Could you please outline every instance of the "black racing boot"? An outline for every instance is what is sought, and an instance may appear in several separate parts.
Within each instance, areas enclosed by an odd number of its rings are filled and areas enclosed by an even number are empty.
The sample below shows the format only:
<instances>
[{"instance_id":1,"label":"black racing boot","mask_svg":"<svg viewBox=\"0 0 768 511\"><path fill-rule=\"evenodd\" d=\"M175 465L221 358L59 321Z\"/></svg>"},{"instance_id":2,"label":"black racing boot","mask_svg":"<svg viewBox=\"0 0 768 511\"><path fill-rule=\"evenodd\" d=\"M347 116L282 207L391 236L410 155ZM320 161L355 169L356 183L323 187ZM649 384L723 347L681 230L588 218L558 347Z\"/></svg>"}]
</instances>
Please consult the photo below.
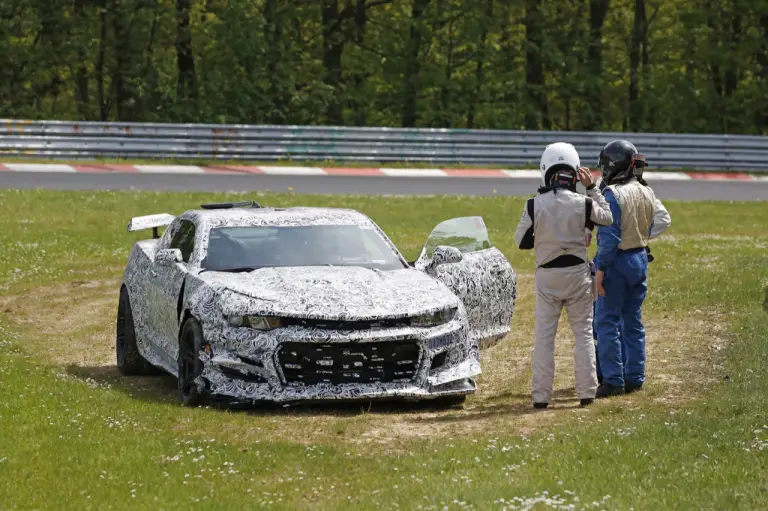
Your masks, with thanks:
<instances>
[{"instance_id":1,"label":"black racing boot","mask_svg":"<svg viewBox=\"0 0 768 511\"><path fill-rule=\"evenodd\" d=\"M584 399L580 399L580 405L581 407L585 407L590 405L594 403L594 399L592 398L582 398Z\"/></svg>"},{"instance_id":2,"label":"black racing boot","mask_svg":"<svg viewBox=\"0 0 768 511\"><path fill-rule=\"evenodd\" d=\"M629 383L625 384L625 393L628 394L642 390L643 385L642 383L634 385L632 384L627 384Z\"/></svg>"},{"instance_id":3,"label":"black racing boot","mask_svg":"<svg viewBox=\"0 0 768 511\"><path fill-rule=\"evenodd\" d=\"M534 408L539 409L544 409L548 407L548 403L540 403L534 402L533 404Z\"/></svg>"},{"instance_id":4,"label":"black racing boot","mask_svg":"<svg viewBox=\"0 0 768 511\"><path fill-rule=\"evenodd\" d=\"M622 395L626 393L624 387L617 387L607 383L603 383L598 386L596 393L596 399L606 398L611 396Z\"/></svg>"}]
</instances>

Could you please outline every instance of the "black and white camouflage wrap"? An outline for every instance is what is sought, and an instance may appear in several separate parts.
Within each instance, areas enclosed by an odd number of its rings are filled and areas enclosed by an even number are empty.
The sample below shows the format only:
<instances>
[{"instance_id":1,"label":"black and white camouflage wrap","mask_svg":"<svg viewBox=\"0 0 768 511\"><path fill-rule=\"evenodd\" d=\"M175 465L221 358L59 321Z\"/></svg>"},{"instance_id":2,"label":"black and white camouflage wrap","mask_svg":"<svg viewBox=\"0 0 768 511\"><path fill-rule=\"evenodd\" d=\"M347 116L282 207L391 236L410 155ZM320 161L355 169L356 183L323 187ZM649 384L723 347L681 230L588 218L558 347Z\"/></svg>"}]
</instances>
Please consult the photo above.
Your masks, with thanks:
<instances>
[{"instance_id":1,"label":"black and white camouflage wrap","mask_svg":"<svg viewBox=\"0 0 768 511\"><path fill-rule=\"evenodd\" d=\"M237 401L292 401L326 399L425 398L472 393L475 389L473 378L481 373L479 350L493 345L509 332L516 296L516 274L503 254L495 248L436 251L436 259L447 253L460 261L443 263L423 254L411 268L389 238L371 219L357 211L329 208L190 210L174 219L159 239L138 241L133 247L123 278L132 309L138 349L146 360L172 374L178 376L179 333L187 316L199 320L212 353L200 353L205 368L196 383L207 392ZM403 263L403 269L382 271L350 266L264 268L242 274L201 270L211 228L227 226L298 226L302 225L355 225L376 231ZM414 340L419 346L419 362L415 376L407 381L369 383L313 384L286 382L277 356L282 343L363 343ZM269 331L231 326L227 317L248 315L285 317L321 322L375 321L419 316L454 308L456 313L447 323L426 327L394 325L364 329L341 329L293 324ZM168 248L182 218L196 224L195 247L188 263L155 264L156 251ZM433 359L445 353L445 362L431 369Z\"/></svg>"}]
</instances>

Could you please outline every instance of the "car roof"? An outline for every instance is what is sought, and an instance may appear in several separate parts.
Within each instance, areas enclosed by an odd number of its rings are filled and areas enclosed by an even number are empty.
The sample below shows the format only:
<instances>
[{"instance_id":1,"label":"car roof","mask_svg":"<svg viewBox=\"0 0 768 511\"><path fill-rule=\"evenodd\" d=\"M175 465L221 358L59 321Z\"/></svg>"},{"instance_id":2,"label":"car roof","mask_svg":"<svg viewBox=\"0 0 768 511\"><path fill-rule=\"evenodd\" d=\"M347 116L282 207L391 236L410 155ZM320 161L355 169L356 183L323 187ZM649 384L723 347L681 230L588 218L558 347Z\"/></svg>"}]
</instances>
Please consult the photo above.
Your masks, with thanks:
<instances>
[{"instance_id":1,"label":"car roof","mask_svg":"<svg viewBox=\"0 0 768 511\"><path fill-rule=\"evenodd\" d=\"M314 224L337 225L362 225L371 223L370 218L358 211L350 209L323 207L297 207L281 208L259 207L249 207L245 208L205 209L188 210L185 214L199 219L208 224L215 224L220 227L231 226L286 225L310 225Z\"/></svg>"}]
</instances>

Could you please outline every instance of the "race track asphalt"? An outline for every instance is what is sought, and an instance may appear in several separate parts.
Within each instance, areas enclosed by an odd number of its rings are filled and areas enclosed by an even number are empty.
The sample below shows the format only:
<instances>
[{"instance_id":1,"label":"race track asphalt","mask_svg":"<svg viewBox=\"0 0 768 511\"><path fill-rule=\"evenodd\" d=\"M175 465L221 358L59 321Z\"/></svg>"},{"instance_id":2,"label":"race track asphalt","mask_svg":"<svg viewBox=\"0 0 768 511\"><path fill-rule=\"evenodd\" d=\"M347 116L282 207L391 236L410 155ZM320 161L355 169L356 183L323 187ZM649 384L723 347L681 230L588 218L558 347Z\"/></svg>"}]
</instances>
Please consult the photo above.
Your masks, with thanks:
<instances>
[{"instance_id":1,"label":"race track asphalt","mask_svg":"<svg viewBox=\"0 0 768 511\"><path fill-rule=\"evenodd\" d=\"M203 191L237 192L266 190L282 192L292 189L294 193L310 194L401 195L418 195L529 196L535 194L539 181L530 177L504 178L360 176L327 175L315 176L220 174L176 174L21 172L0 172L0 189L108 190ZM659 198L693 201L711 200L718 201L745 201L768 200L768 180L755 181L727 180L648 180Z\"/></svg>"}]
</instances>

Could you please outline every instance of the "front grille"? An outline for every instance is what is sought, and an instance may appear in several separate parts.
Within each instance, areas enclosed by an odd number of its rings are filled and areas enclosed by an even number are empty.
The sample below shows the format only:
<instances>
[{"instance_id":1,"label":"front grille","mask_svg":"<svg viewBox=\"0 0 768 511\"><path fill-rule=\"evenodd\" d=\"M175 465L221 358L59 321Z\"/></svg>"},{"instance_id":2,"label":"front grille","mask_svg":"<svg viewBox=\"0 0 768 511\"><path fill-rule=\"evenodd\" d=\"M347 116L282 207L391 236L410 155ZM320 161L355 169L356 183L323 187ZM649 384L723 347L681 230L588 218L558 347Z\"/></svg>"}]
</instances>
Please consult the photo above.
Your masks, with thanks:
<instances>
[{"instance_id":1,"label":"front grille","mask_svg":"<svg viewBox=\"0 0 768 511\"><path fill-rule=\"evenodd\" d=\"M283 321L284 326L299 326L307 328L327 329L347 331L405 327L411 326L410 318L400 318L390 319L368 320L338 321L294 318L284 318Z\"/></svg>"},{"instance_id":2,"label":"front grille","mask_svg":"<svg viewBox=\"0 0 768 511\"><path fill-rule=\"evenodd\" d=\"M419 345L413 341L390 341L388 342L353 343L330 343L324 344L291 342L283 343L278 352L277 359L287 383L302 383L309 385L324 383L336 384L351 383L378 383L405 382L413 379L418 369L420 354Z\"/></svg>"}]
</instances>

